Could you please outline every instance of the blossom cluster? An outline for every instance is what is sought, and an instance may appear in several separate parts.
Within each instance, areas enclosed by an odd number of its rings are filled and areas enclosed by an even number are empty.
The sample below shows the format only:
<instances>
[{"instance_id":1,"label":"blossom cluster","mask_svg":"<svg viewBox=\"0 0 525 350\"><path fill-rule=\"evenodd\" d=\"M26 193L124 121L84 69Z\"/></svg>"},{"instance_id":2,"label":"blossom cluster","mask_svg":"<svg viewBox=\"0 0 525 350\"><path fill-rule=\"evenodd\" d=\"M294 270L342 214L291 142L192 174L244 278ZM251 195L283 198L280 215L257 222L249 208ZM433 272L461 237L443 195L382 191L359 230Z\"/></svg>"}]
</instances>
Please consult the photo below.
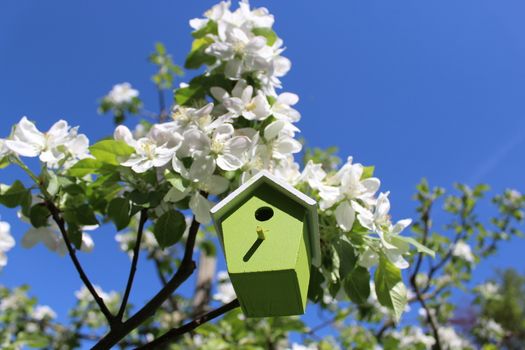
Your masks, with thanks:
<instances>
[{"instance_id":1,"label":"blossom cluster","mask_svg":"<svg viewBox=\"0 0 525 350\"><path fill-rule=\"evenodd\" d=\"M426 349L430 350L435 343L435 339L431 336L424 333L422 329L418 327L408 327L400 331L393 331L388 334L399 341L398 348L401 349L408 349L419 348Z\"/></svg>"},{"instance_id":2,"label":"blossom cluster","mask_svg":"<svg viewBox=\"0 0 525 350\"><path fill-rule=\"evenodd\" d=\"M66 121L60 120L51 126L47 132L43 132L37 129L34 123L27 119L27 117L22 117L20 121L15 125L10 135L5 139L0 139L0 159L12 154L17 156L32 157L39 157L40 161L45 164L50 168L67 168L71 166L79 160L90 157L88 148L89 146L89 139L83 134L78 134L78 127L71 128Z\"/></svg>"},{"instance_id":3,"label":"blossom cluster","mask_svg":"<svg viewBox=\"0 0 525 350\"><path fill-rule=\"evenodd\" d=\"M274 18L266 8L251 9L248 1L241 1L237 10L230 11L231 1L224 1L212 7L204 14L205 18L198 18L190 21L190 26L197 31L201 30L211 23L218 25L216 33L207 35L207 39L211 40L211 44L204 51L217 59L216 63L208 68L210 70L223 65L226 78L237 80L246 75L251 75L260 81L264 94L275 95L275 88L281 88L281 83L279 79L289 71L291 64L289 60L281 55L283 49L283 41L276 36L260 35L264 33L272 33Z\"/></svg>"},{"instance_id":4,"label":"blossom cluster","mask_svg":"<svg viewBox=\"0 0 525 350\"><path fill-rule=\"evenodd\" d=\"M10 224L4 221L0 221L0 271L7 263L7 259L6 252L13 248L15 244L14 240L10 233Z\"/></svg>"},{"instance_id":5,"label":"blossom cluster","mask_svg":"<svg viewBox=\"0 0 525 350\"><path fill-rule=\"evenodd\" d=\"M132 103L133 99L139 97L139 91L133 88L130 83L126 82L114 85L107 95L104 99L115 106L119 106Z\"/></svg>"}]
</instances>

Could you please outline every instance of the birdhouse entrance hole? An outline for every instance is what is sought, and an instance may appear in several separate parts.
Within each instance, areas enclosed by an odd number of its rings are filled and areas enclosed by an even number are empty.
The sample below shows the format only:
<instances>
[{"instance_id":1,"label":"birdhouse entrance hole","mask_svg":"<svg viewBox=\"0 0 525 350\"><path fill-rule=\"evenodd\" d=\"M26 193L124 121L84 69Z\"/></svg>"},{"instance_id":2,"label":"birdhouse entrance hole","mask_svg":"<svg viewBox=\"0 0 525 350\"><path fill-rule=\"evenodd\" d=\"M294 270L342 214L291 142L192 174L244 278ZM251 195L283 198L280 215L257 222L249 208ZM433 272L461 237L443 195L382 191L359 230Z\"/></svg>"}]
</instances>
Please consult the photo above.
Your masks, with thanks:
<instances>
[{"instance_id":1,"label":"birdhouse entrance hole","mask_svg":"<svg viewBox=\"0 0 525 350\"><path fill-rule=\"evenodd\" d=\"M273 217L274 213L273 209L269 207L265 206L258 208L255 212L255 218L259 221L266 221Z\"/></svg>"}]
</instances>

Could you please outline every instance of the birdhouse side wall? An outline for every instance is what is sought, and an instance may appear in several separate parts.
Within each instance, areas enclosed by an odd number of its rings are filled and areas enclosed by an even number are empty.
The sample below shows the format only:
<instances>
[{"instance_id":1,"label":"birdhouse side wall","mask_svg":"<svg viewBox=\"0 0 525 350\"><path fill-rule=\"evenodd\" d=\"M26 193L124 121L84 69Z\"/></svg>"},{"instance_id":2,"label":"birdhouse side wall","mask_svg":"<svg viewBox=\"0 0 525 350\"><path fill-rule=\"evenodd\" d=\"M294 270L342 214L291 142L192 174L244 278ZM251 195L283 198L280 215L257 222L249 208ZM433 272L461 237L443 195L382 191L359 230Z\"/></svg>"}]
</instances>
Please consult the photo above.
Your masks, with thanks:
<instances>
[{"instance_id":1,"label":"birdhouse side wall","mask_svg":"<svg viewBox=\"0 0 525 350\"><path fill-rule=\"evenodd\" d=\"M297 262L295 270L297 275L297 279L303 308L304 310L306 307L307 297L310 278L311 259L309 239L308 224L304 221L303 230L303 237L301 241L299 246L299 250L297 258Z\"/></svg>"}]
</instances>

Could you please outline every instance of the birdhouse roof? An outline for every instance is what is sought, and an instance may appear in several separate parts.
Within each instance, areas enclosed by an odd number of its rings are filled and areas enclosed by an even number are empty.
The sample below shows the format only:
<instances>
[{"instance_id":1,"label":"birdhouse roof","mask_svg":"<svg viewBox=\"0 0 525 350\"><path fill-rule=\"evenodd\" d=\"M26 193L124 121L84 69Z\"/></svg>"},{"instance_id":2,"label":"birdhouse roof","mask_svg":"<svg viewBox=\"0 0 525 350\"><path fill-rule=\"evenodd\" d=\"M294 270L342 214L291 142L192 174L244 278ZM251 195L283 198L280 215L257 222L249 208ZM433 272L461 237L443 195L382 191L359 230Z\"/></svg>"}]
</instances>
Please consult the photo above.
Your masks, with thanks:
<instances>
[{"instance_id":1,"label":"birdhouse roof","mask_svg":"<svg viewBox=\"0 0 525 350\"><path fill-rule=\"evenodd\" d=\"M263 184L267 184L276 190L284 194L297 203L305 208L309 233L309 243L311 252L312 264L316 266L320 266L321 258L317 205L316 201L293 187L287 183L277 178L267 171L263 170L239 187L211 209L211 213L214 220L215 227L222 241L223 235L221 221L222 217L232 209L237 207L243 203L252 196L254 191Z\"/></svg>"}]
</instances>

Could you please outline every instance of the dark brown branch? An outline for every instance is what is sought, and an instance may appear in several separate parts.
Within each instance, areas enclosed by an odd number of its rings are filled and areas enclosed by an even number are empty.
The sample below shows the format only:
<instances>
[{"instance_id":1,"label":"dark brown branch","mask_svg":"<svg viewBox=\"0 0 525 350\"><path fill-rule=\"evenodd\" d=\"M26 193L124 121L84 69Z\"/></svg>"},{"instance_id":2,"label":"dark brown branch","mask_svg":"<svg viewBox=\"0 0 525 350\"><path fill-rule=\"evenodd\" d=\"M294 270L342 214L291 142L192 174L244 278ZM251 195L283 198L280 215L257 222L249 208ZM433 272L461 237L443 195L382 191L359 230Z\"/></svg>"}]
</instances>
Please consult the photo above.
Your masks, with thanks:
<instances>
[{"instance_id":1,"label":"dark brown branch","mask_svg":"<svg viewBox=\"0 0 525 350\"><path fill-rule=\"evenodd\" d=\"M76 255L76 252L72 245L71 241L69 239L65 226L65 222L61 216L58 208L50 201L46 201L46 205L52 215L53 219L58 226L70 257L81 279L86 287L93 297L105 317L108 321L111 329L115 326L116 322L115 316L108 309L103 300L99 295L84 271Z\"/></svg>"},{"instance_id":2,"label":"dark brown branch","mask_svg":"<svg viewBox=\"0 0 525 350\"><path fill-rule=\"evenodd\" d=\"M167 344L175 340L182 335L191 331L195 329L203 324L232 310L240 306L238 299L235 299L229 303L225 304L220 307L205 314L188 323L187 323L180 327L172 329L153 341L143 346L136 349L137 350L154 349L158 349L162 345Z\"/></svg>"},{"instance_id":3,"label":"dark brown branch","mask_svg":"<svg viewBox=\"0 0 525 350\"><path fill-rule=\"evenodd\" d=\"M93 348L94 350L99 349L109 349L115 345L134 329L141 325L144 321L153 316L156 312L178 287L192 275L196 267L195 263L192 258L197 234L199 229L200 224L193 216L186 243L184 255L180 265L177 271L162 289L136 313L117 328L111 329L109 333L104 336Z\"/></svg>"},{"instance_id":4,"label":"dark brown branch","mask_svg":"<svg viewBox=\"0 0 525 350\"><path fill-rule=\"evenodd\" d=\"M438 329L436 323L436 322L420 292L416 284L415 288L416 296L418 300L424 309L426 313L426 315L427 321L431 327L436 343L434 345L434 349L438 350L442 350Z\"/></svg>"},{"instance_id":5,"label":"dark brown branch","mask_svg":"<svg viewBox=\"0 0 525 350\"><path fill-rule=\"evenodd\" d=\"M424 209L421 215L421 219L423 223L423 231L422 244L426 246L431 227L430 214L433 202L430 202L428 206ZM419 253L417 257L416 265L412 274L410 278L412 285L416 285L416 278L421 266L423 258L423 253Z\"/></svg>"},{"instance_id":6,"label":"dark brown branch","mask_svg":"<svg viewBox=\"0 0 525 350\"><path fill-rule=\"evenodd\" d=\"M137 267L140 251L140 246L143 234L144 226L147 220L147 209L142 209L140 213L139 226L138 225L137 236L135 246L133 251L133 255L126 287L121 304L120 308L117 315L117 319L121 321L123 317L128 301Z\"/></svg>"}]
</instances>

